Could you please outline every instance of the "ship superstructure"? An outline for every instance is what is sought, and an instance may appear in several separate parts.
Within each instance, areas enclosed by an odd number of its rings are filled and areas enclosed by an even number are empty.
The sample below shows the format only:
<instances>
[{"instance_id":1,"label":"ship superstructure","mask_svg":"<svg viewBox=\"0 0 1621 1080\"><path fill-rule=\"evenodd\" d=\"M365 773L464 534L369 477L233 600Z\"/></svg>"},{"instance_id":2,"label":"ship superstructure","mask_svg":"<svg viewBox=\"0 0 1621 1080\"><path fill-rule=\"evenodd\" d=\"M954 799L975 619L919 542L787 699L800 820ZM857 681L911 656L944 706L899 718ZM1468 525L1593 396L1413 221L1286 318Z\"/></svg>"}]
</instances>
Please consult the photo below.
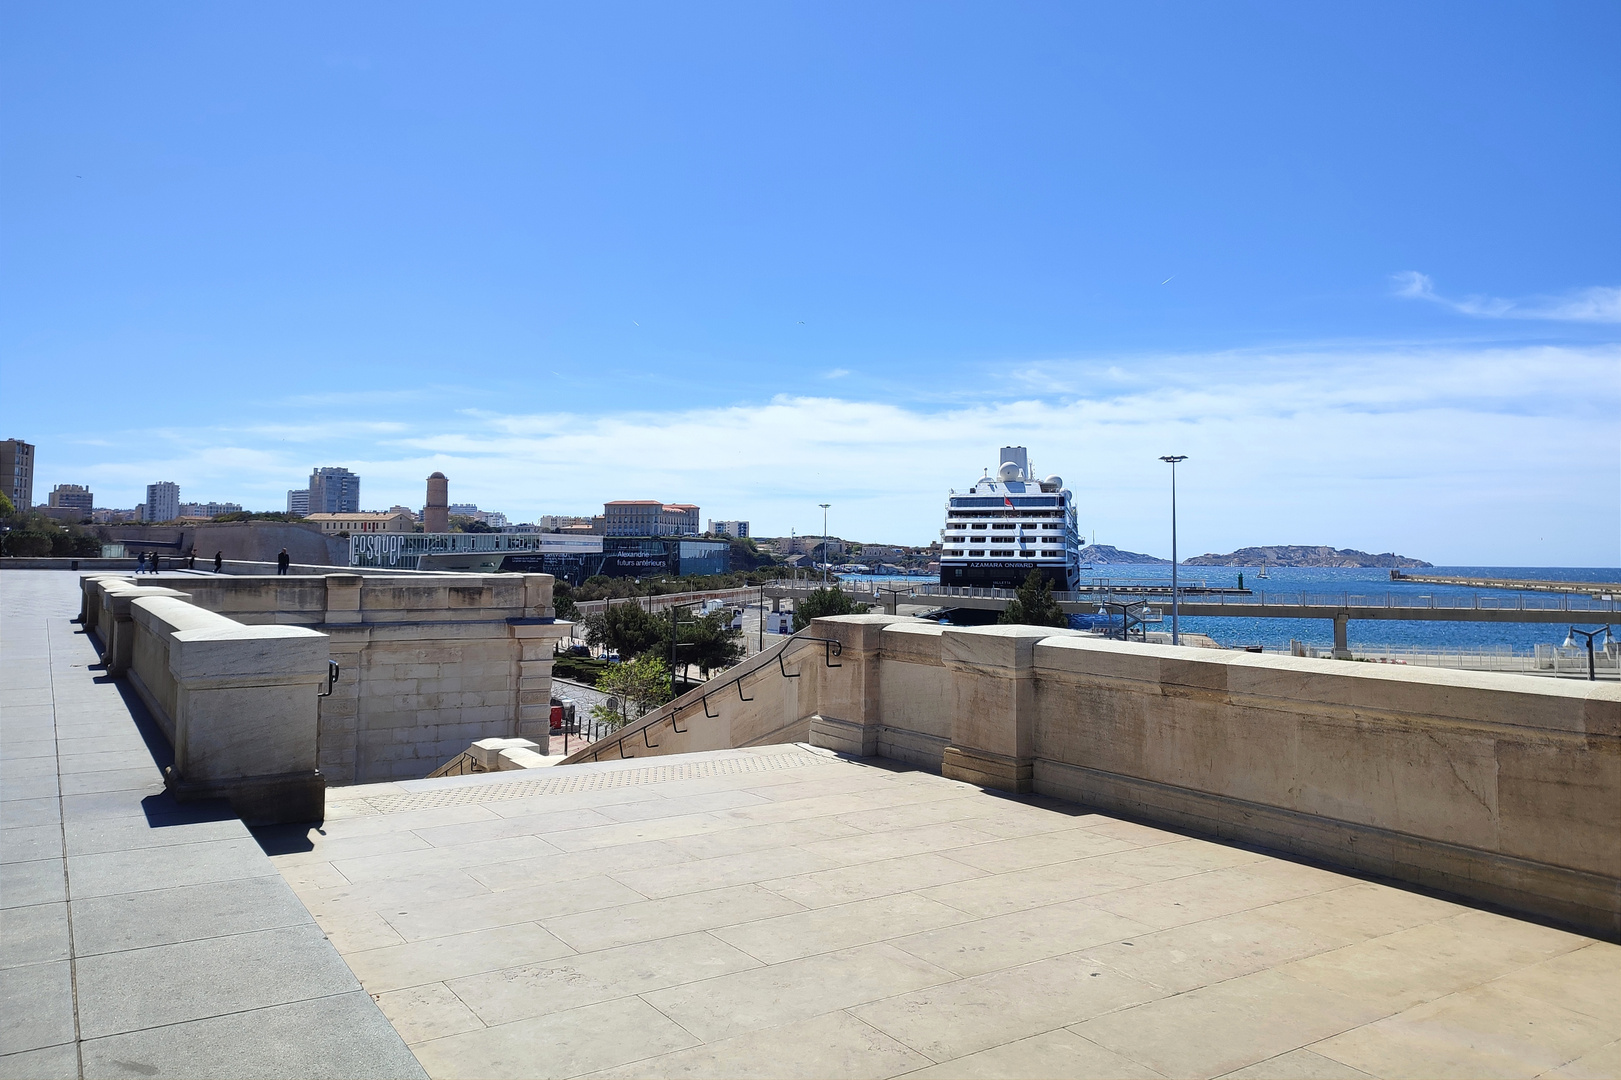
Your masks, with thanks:
<instances>
[{"instance_id":1,"label":"ship superstructure","mask_svg":"<svg viewBox=\"0 0 1621 1080\"><path fill-rule=\"evenodd\" d=\"M1033 479L1025 447L1002 447L995 476L987 472L965 493L950 492L946 509L946 526L941 533L940 584L949 586L1013 588L1023 584L1034 567L1058 590L1074 591L1080 579L1080 538L1073 496L1058 475Z\"/></svg>"}]
</instances>

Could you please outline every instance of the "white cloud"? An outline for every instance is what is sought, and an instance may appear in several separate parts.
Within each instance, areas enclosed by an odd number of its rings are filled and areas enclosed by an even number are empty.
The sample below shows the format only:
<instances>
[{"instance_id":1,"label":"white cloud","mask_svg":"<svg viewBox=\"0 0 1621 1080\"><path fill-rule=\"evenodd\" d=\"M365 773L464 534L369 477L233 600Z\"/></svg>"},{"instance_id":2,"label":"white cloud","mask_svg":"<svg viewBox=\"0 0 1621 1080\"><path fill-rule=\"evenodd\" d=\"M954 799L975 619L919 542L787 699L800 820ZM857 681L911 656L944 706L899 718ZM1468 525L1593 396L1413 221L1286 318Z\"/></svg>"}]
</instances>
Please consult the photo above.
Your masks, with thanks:
<instances>
[{"instance_id":1,"label":"white cloud","mask_svg":"<svg viewBox=\"0 0 1621 1080\"><path fill-rule=\"evenodd\" d=\"M1004 444L1026 444L1040 473L1060 473L1082 501L1082 525L1102 542L1164 554L1168 546L1166 452L1191 455L1179 472L1182 548L1192 554L1258 543L1323 543L1482 565L1614 565L1620 563L1621 346L1463 350L1402 349L1188 355L1023 364L1001 400L979 400L942 408L824 395L690 409L610 413L442 411L399 419L396 405L349 406L343 431L327 442L304 442L303 424L268 436L227 428L133 433L119 444L145 447L139 459L83 447L86 465L71 478L131 491L156 478L178 480L186 497L228 498L271 509L318 464L343 464L360 473L365 505L421 504L424 478L437 469L451 476L452 496L525 520L541 513L594 511L609 498L650 497L698 503L706 516L751 519L758 534L820 531L819 501L831 501L833 530L859 539L924 542L937 536L945 492L971 484Z\"/></svg>"},{"instance_id":2,"label":"white cloud","mask_svg":"<svg viewBox=\"0 0 1621 1080\"><path fill-rule=\"evenodd\" d=\"M1463 314L1479 317L1610 323L1621 323L1621 287L1597 286L1580 289L1560 297L1538 297L1525 300L1472 296L1456 299L1445 297L1436 292L1431 277L1415 271L1405 271L1392 275L1398 297L1431 301Z\"/></svg>"},{"instance_id":3,"label":"white cloud","mask_svg":"<svg viewBox=\"0 0 1621 1080\"><path fill-rule=\"evenodd\" d=\"M828 379L838 379L848 376L851 372L847 369L841 368L834 368L826 373L824 377Z\"/></svg>"}]
</instances>

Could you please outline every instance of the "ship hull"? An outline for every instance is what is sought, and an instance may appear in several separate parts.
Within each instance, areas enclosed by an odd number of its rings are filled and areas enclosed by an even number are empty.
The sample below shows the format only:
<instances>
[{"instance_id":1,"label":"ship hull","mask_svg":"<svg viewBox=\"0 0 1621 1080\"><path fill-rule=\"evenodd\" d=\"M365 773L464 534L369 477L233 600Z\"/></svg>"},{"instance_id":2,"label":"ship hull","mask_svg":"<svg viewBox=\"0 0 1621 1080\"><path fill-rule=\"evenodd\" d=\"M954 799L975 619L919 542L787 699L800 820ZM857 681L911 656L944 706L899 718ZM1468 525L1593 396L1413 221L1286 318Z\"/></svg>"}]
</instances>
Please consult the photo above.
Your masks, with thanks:
<instances>
[{"instance_id":1,"label":"ship hull","mask_svg":"<svg viewBox=\"0 0 1621 1080\"><path fill-rule=\"evenodd\" d=\"M942 562L939 581L942 586L976 588L1016 588L1024 584L1032 568L1037 569L1056 591L1070 591L1075 586L1066 567L1050 563L1043 564L1017 560L973 560L959 562Z\"/></svg>"}]
</instances>

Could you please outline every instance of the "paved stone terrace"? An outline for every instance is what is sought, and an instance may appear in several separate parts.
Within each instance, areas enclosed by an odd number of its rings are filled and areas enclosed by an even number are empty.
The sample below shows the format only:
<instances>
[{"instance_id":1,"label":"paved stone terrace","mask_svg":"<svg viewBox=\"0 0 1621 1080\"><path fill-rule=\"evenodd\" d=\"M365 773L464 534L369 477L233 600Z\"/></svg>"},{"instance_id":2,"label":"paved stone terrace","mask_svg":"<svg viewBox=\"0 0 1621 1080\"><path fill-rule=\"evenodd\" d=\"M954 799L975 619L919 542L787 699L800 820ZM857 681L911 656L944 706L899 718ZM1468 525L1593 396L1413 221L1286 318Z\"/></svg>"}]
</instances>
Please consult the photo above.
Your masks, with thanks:
<instances>
[{"instance_id":1,"label":"paved stone terrace","mask_svg":"<svg viewBox=\"0 0 1621 1080\"><path fill-rule=\"evenodd\" d=\"M137 700L99 673L93 644L69 620L78 613L78 575L43 570L0 573L0 935L0 1077L420 1076L420 1067L245 827L221 803L180 807L162 793L161 771L170 749Z\"/></svg>"},{"instance_id":2,"label":"paved stone terrace","mask_svg":"<svg viewBox=\"0 0 1621 1080\"><path fill-rule=\"evenodd\" d=\"M1064 1077L1613 1076L1621 1071L1621 947L1252 851L1112 819L1060 801L999 796L937 776L782 746L335 790L323 831L285 835L275 862L432 1076L900 1076Z\"/></svg>"},{"instance_id":3,"label":"paved stone terrace","mask_svg":"<svg viewBox=\"0 0 1621 1080\"><path fill-rule=\"evenodd\" d=\"M159 794L166 747L118 686L98 678L89 644L67 620L77 609L74 575L14 572L0 576L0 751L4 866L0 866L0 1076L393 1076L546 1076L1615 1076L1621 1073L1621 947L1250 851L1124 822L1053 800L1003 797L924 773L847 760L793 746L332 790L324 825L249 833L217 810L183 810Z\"/></svg>"}]
</instances>

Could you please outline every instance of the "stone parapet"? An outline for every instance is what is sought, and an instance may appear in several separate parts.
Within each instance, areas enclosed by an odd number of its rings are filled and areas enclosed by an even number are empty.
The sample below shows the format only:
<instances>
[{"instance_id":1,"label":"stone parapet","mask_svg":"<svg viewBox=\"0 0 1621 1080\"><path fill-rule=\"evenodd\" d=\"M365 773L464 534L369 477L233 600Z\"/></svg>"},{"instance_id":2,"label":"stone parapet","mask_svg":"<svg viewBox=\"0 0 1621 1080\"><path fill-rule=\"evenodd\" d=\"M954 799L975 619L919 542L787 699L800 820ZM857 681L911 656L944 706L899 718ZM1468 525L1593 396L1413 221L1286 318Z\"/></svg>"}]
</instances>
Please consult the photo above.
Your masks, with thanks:
<instances>
[{"instance_id":1,"label":"stone parapet","mask_svg":"<svg viewBox=\"0 0 1621 1080\"><path fill-rule=\"evenodd\" d=\"M131 602L134 645L129 680L174 747L174 763L166 772L166 784L180 801L224 797L249 825L322 819L324 781L317 768L317 695L327 682L327 638L318 632L298 627L242 625L171 596L138 596Z\"/></svg>"},{"instance_id":2,"label":"stone parapet","mask_svg":"<svg viewBox=\"0 0 1621 1080\"><path fill-rule=\"evenodd\" d=\"M880 648L883 631L897 617L878 614L812 620L807 636L825 640L806 644L819 645L825 655L829 651L826 642L837 642L837 656L818 665L803 668L818 707L810 719L810 741L815 745L858 756L872 756L877 753L882 714Z\"/></svg>"},{"instance_id":3,"label":"stone parapet","mask_svg":"<svg viewBox=\"0 0 1621 1080\"><path fill-rule=\"evenodd\" d=\"M1560 919L1621 936L1621 686L1505 674L1380 667L1341 662L1073 639L1038 644L1035 678L1040 700L1034 788L1122 813L1251 842Z\"/></svg>"},{"instance_id":4,"label":"stone parapet","mask_svg":"<svg viewBox=\"0 0 1621 1080\"><path fill-rule=\"evenodd\" d=\"M1143 820L1255 844L1553 919L1621 941L1621 685L1492 673L1393 667L1106 640L1068 631L1016 626L960 628L885 616L818 618L812 628L575 757L656 755L747 744L741 735L807 722L810 742L846 754L895 758L988 788L1053 794ZM777 654L791 647L798 679L767 678ZM840 642L836 668L825 665L816 637ZM751 701L733 700L740 673Z\"/></svg>"},{"instance_id":5,"label":"stone parapet","mask_svg":"<svg viewBox=\"0 0 1621 1080\"><path fill-rule=\"evenodd\" d=\"M942 671L950 677L952 726L951 743L941 761L945 776L1018 793L1031 790L1037 712L1034 673L1036 644L1062 632L1047 628L1012 625L945 629L941 645Z\"/></svg>"},{"instance_id":6,"label":"stone parapet","mask_svg":"<svg viewBox=\"0 0 1621 1080\"><path fill-rule=\"evenodd\" d=\"M97 613L94 622L97 636L102 644L101 660L109 676L117 677L127 671L132 661L135 640L132 622L132 602L142 597L170 597L182 600L189 600L189 594L178 590L146 586L123 577L99 577L85 586L86 594L92 596Z\"/></svg>"},{"instance_id":7,"label":"stone parapet","mask_svg":"<svg viewBox=\"0 0 1621 1080\"><path fill-rule=\"evenodd\" d=\"M523 737L543 744L549 737L552 663L556 642L570 632L570 624L555 622L551 574L383 574L336 571L299 577L267 575L155 578L185 583L200 606L246 624L304 626L324 632L344 676L320 705L319 765L334 784L422 778L480 739Z\"/></svg>"}]
</instances>

